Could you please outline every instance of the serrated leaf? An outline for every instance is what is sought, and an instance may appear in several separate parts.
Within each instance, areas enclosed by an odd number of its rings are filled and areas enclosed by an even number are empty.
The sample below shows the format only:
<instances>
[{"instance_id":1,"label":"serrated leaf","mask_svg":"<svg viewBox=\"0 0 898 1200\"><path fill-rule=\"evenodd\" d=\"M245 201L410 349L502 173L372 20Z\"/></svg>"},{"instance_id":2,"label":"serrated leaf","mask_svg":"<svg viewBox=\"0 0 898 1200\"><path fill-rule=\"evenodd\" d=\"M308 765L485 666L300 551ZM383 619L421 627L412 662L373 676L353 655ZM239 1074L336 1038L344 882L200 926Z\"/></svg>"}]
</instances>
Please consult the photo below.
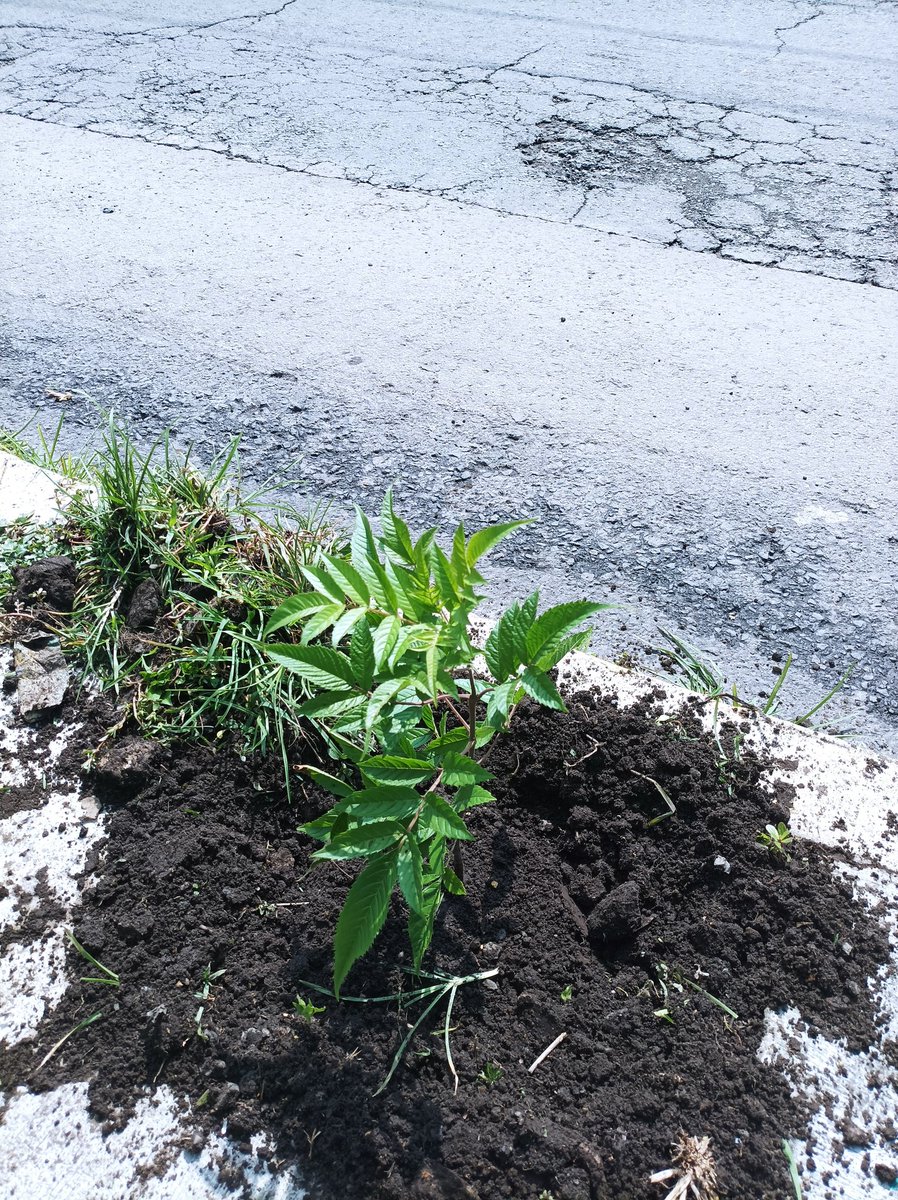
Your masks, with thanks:
<instances>
[{"instance_id":1,"label":"serrated leaf","mask_svg":"<svg viewBox=\"0 0 898 1200\"><path fill-rule=\"evenodd\" d=\"M465 886L456 874L451 868L446 867L443 872L442 884L446 891L453 895L462 896L467 894Z\"/></svg>"},{"instance_id":2,"label":"serrated leaf","mask_svg":"<svg viewBox=\"0 0 898 1200\"><path fill-rule=\"evenodd\" d=\"M435 700L439 693L438 673L439 663L439 656L438 649L435 643L428 647L425 653L426 678L428 691L431 697Z\"/></svg>"},{"instance_id":3,"label":"serrated leaf","mask_svg":"<svg viewBox=\"0 0 898 1200\"><path fill-rule=\"evenodd\" d=\"M307 644L322 634L344 614L344 603L335 603L323 607L309 619L303 627L302 638L303 644Z\"/></svg>"},{"instance_id":4,"label":"serrated leaf","mask_svg":"<svg viewBox=\"0 0 898 1200\"><path fill-rule=\"evenodd\" d=\"M554 606L536 618L527 633L526 648L526 661L532 664L537 661L547 645L555 639L563 637L588 618L611 606L604 604L587 601L573 601Z\"/></svg>"},{"instance_id":5,"label":"serrated leaf","mask_svg":"<svg viewBox=\"0 0 898 1200\"><path fill-rule=\"evenodd\" d=\"M456 751L449 751L442 756L443 783L448 787L454 788L487 781L493 778L492 774L469 757Z\"/></svg>"},{"instance_id":6,"label":"serrated leaf","mask_svg":"<svg viewBox=\"0 0 898 1200\"><path fill-rule=\"evenodd\" d=\"M520 682L526 693L543 706L565 712L566 707L563 700L549 676L532 668L526 667L520 676Z\"/></svg>"},{"instance_id":7,"label":"serrated leaf","mask_svg":"<svg viewBox=\"0 0 898 1200\"><path fill-rule=\"evenodd\" d=\"M489 526L473 534L469 540L467 550L468 562L472 565L497 544L514 531L532 523L532 521L528 519Z\"/></svg>"},{"instance_id":8,"label":"serrated leaf","mask_svg":"<svg viewBox=\"0 0 898 1200\"><path fill-rule=\"evenodd\" d=\"M341 652L325 646L300 646L276 643L265 647L268 656L280 665L296 673L317 687L329 690L344 690L344 685L355 686L355 678L349 659Z\"/></svg>"},{"instance_id":9,"label":"serrated leaf","mask_svg":"<svg viewBox=\"0 0 898 1200\"><path fill-rule=\"evenodd\" d=\"M466 811L471 808L493 802L495 798L493 794L477 784L471 784L459 788L454 799L454 806L459 813Z\"/></svg>"},{"instance_id":10,"label":"serrated leaf","mask_svg":"<svg viewBox=\"0 0 898 1200\"><path fill-rule=\"evenodd\" d=\"M515 603L502 615L489 634L484 649L484 655L493 678L499 683L505 682L524 660L526 649L527 624L520 605Z\"/></svg>"},{"instance_id":11,"label":"serrated leaf","mask_svg":"<svg viewBox=\"0 0 898 1200\"><path fill-rule=\"evenodd\" d=\"M345 797L353 794L353 789L342 780L331 774L309 765L303 765L298 768L299 773L309 778L325 790L338 797Z\"/></svg>"},{"instance_id":12,"label":"serrated leaf","mask_svg":"<svg viewBox=\"0 0 898 1200\"><path fill-rule=\"evenodd\" d=\"M337 807L352 821L369 821L391 819L403 821L412 816L419 806L422 798L419 793L408 789L383 787L366 789L341 801ZM381 796L374 798L374 792L382 792Z\"/></svg>"},{"instance_id":13,"label":"serrated leaf","mask_svg":"<svg viewBox=\"0 0 898 1200\"><path fill-rule=\"evenodd\" d=\"M340 989L351 967L371 946L386 920L390 897L396 878L396 854L387 854L370 862L356 879L349 891L335 930L333 980L335 997L339 998Z\"/></svg>"},{"instance_id":14,"label":"serrated leaf","mask_svg":"<svg viewBox=\"0 0 898 1200\"><path fill-rule=\"evenodd\" d=\"M343 616L335 622L332 634L332 643L336 648L350 630L351 631L358 621L364 617L365 613L365 609L360 607L354 607L344 612Z\"/></svg>"},{"instance_id":15,"label":"serrated leaf","mask_svg":"<svg viewBox=\"0 0 898 1200\"><path fill-rule=\"evenodd\" d=\"M424 812L422 819L430 829L444 837L454 838L458 840L473 840L473 836L459 815L443 798L432 792L426 796Z\"/></svg>"},{"instance_id":16,"label":"serrated leaf","mask_svg":"<svg viewBox=\"0 0 898 1200\"><path fill-rule=\"evenodd\" d=\"M460 585L456 578L451 564L440 547L435 544L431 547L430 562L436 586L444 605L451 610L458 604L460 598L457 589Z\"/></svg>"},{"instance_id":17,"label":"serrated leaf","mask_svg":"<svg viewBox=\"0 0 898 1200\"><path fill-rule=\"evenodd\" d=\"M369 856L385 849L397 842L407 832L397 819L371 822L348 830L336 837L332 837L326 845L313 853L312 857L319 861L339 861Z\"/></svg>"},{"instance_id":18,"label":"serrated leaf","mask_svg":"<svg viewBox=\"0 0 898 1200\"><path fill-rule=\"evenodd\" d=\"M320 841L326 841L330 838L336 823L339 813L333 809L315 820L299 826L298 831Z\"/></svg>"},{"instance_id":19,"label":"serrated leaf","mask_svg":"<svg viewBox=\"0 0 898 1200\"><path fill-rule=\"evenodd\" d=\"M365 620L355 626L350 644L350 661L354 675L359 687L366 692L370 690L373 680L375 668L375 653L373 639L369 623Z\"/></svg>"},{"instance_id":20,"label":"serrated leaf","mask_svg":"<svg viewBox=\"0 0 898 1200\"><path fill-rule=\"evenodd\" d=\"M381 511L381 521L384 543L404 561L410 564L414 562L414 550L408 526L395 512L393 504L392 489L388 489L385 495Z\"/></svg>"},{"instance_id":21,"label":"serrated leaf","mask_svg":"<svg viewBox=\"0 0 898 1200\"><path fill-rule=\"evenodd\" d=\"M393 679L380 684L372 693L367 707L365 720L366 728L370 728L374 725L383 709L402 691L414 682L406 679Z\"/></svg>"},{"instance_id":22,"label":"serrated leaf","mask_svg":"<svg viewBox=\"0 0 898 1200\"><path fill-rule=\"evenodd\" d=\"M502 728L507 722L512 702L513 693L517 685L516 679L511 679L493 688L488 694L486 711L487 719L495 728Z\"/></svg>"},{"instance_id":23,"label":"serrated leaf","mask_svg":"<svg viewBox=\"0 0 898 1200\"><path fill-rule=\"evenodd\" d=\"M364 581L374 599L389 610L396 609L396 598L394 590L388 580L378 554L370 523L361 509L356 507L356 523L351 542L351 556L352 564Z\"/></svg>"},{"instance_id":24,"label":"serrated leaf","mask_svg":"<svg viewBox=\"0 0 898 1200\"><path fill-rule=\"evenodd\" d=\"M265 637L281 629L299 622L318 609L325 603L317 593L301 593L287 599L272 614L263 631Z\"/></svg>"},{"instance_id":25,"label":"serrated leaf","mask_svg":"<svg viewBox=\"0 0 898 1200\"><path fill-rule=\"evenodd\" d=\"M429 779L435 774L436 768L432 763L423 759L408 758L396 755L381 755L363 760L359 765L364 775L375 783L390 784L401 784L413 786Z\"/></svg>"},{"instance_id":26,"label":"serrated leaf","mask_svg":"<svg viewBox=\"0 0 898 1200\"><path fill-rule=\"evenodd\" d=\"M397 862L398 878L401 891L411 911L420 915L424 913L424 894L421 852L415 839L410 836L399 849Z\"/></svg>"},{"instance_id":27,"label":"serrated leaf","mask_svg":"<svg viewBox=\"0 0 898 1200\"><path fill-rule=\"evenodd\" d=\"M297 711L300 716L322 719L340 716L344 716L355 708L363 711L367 701L366 697L360 695L356 691L326 691L302 703Z\"/></svg>"},{"instance_id":28,"label":"serrated leaf","mask_svg":"<svg viewBox=\"0 0 898 1200\"><path fill-rule=\"evenodd\" d=\"M371 598L369 588L360 574L350 562L332 555L321 555L329 568L331 576L340 584L345 594L363 606L367 606Z\"/></svg>"},{"instance_id":29,"label":"serrated leaf","mask_svg":"<svg viewBox=\"0 0 898 1200\"><path fill-rule=\"evenodd\" d=\"M533 665L539 670L547 671L558 664L565 656L573 651L583 650L588 646L592 635L589 629L583 631L558 638L551 639L544 647Z\"/></svg>"},{"instance_id":30,"label":"serrated leaf","mask_svg":"<svg viewBox=\"0 0 898 1200\"><path fill-rule=\"evenodd\" d=\"M345 599L345 593L343 587L324 570L320 567L309 565L304 565L300 568L304 576L316 591L343 605Z\"/></svg>"},{"instance_id":31,"label":"serrated leaf","mask_svg":"<svg viewBox=\"0 0 898 1200\"><path fill-rule=\"evenodd\" d=\"M388 616L383 619L373 632L373 645L377 670L382 670L398 639L401 627L399 620L394 616Z\"/></svg>"}]
</instances>

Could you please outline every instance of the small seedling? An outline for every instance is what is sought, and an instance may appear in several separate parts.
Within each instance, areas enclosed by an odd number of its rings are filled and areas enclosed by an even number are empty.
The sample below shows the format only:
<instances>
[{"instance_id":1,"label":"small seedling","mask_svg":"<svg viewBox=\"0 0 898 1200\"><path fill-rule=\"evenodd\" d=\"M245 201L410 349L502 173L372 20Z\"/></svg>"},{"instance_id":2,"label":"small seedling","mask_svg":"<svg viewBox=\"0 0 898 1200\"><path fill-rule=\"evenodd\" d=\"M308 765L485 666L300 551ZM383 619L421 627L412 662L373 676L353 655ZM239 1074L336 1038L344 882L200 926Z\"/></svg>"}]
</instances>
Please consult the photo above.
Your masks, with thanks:
<instances>
[{"instance_id":1,"label":"small seedling","mask_svg":"<svg viewBox=\"0 0 898 1200\"><path fill-rule=\"evenodd\" d=\"M80 982L98 984L118 988L120 984L120 976L105 966L98 960L81 944L70 930L65 930L66 936L69 942L78 954L103 974L98 976L81 977Z\"/></svg>"},{"instance_id":2,"label":"small seedling","mask_svg":"<svg viewBox=\"0 0 898 1200\"><path fill-rule=\"evenodd\" d=\"M203 970L201 978L200 989L194 993L194 997L198 999L205 1000L209 998L212 987L225 972L224 968L212 972L210 963Z\"/></svg>"},{"instance_id":3,"label":"small seedling","mask_svg":"<svg viewBox=\"0 0 898 1200\"><path fill-rule=\"evenodd\" d=\"M99 1011L84 1019L77 1024L55 1043L41 1061L36 1069L39 1071L56 1053L65 1043L68 1039L77 1033L85 1029L102 1017L103 1013Z\"/></svg>"},{"instance_id":4,"label":"small seedling","mask_svg":"<svg viewBox=\"0 0 898 1200\"><path fill-rule=\"evenodd\" d=\"M299 995L297 995L292 1003L291 1007L295 1015L310 1023L314 1021L317 1015L326 1011L326 1007L320 1007L316 1006Z\"/></svg>"},{"instance_id":5,"label":"small seedling","mask_svg":"<svg viewBox=\"0 0 898 1200\"><path fill-rule=\"evenodd\" d=\"M792 1147L786 1139L782 1139L782 1145L783 1153L788 1163L790 1180L793 1189L795 1200L802 1200L803 1195L803 1191L796 1161Z\"/></svg>"},{"instance_id":6,"label":"small seedling","mask_svg":"<svg viewBox=\"0 0 898 1200\"><path fill-rule=\"evenodd\" d=\"M199 989L194 994L194 998L203 1001L194 1014L194 1035L202 1041L208 1041L208 1034L203 1023L206 1004L210 997L213 985L225 972L224 968L213 972L210 963L203 970Z\"/></svg>"},{"instance_id":7,"label":"small seedling","mask_svg":"<svg viewBox=\"0 0 898 1200\"><path fill-rule=\"evenodd\" d=\"M571 984L567 984L560 994L560 999L566 1003L572 999L573 993L573 988Z\"/></svg>"},{"instance_id":8,"label":"small seedling","mask_svg":"<svg viewBox=\"0 0 898 1200\"><path fill-rule=\"evenodd\" d=\"M503 1070L499 1064L492 1062L486 1062L483 1068L477 1077L490 1086L498 1081L503 1074Z\"/></svg>"},{"instance_id":9,"label":"small seedling","mask_svg":"<svg viewBox=\"0 0 898 1200\"><path fill-rule=\"evenodd\" d=\"M675 1023L668 1008L665 1007L653 1010L653 1016L659 1020L663 1020L673 1025Z\"/></svg>"},{"instance_id":10,"label":"small seedling","mask_svg":"<svg viewBox=\"0 0 898 1200\"><path fill-rule=\"evenodd\" d=\"M765 831L758 834L758 841L773 853L786 859L790 857L787 847L794 841L789 827L780 821L777 825L769 824L765 825Z\"/></svg>"}]
</instances>

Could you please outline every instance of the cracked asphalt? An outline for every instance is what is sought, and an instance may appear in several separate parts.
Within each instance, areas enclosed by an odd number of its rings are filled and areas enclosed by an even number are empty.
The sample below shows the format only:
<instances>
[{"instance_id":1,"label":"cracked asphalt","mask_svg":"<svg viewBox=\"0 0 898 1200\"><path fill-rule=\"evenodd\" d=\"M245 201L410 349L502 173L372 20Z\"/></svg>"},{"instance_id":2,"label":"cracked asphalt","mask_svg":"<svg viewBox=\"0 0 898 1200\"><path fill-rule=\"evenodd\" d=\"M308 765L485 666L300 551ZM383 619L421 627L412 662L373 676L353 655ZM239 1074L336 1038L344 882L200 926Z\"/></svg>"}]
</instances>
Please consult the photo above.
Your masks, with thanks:
<instances>
[{"instance_id":1,"label":"cracked asphalt","mask_svg":"<svg viewBox=\"0 0 898 1200\"><path fill-rule=\"evenodd\" d=\"M594 4L523 0L495 4L352 0L342 4L208 0L183 7L168 0L18 3L0 5L0 422L7 427L67 413L65 439L90 440L100 406L114 406L148 439L166 425L210 454L232 433L242 435L244 469L253 479L293 466L299 495L370 506L393 480L415 522L531 515L539 521L497 561L495 602L538 583L547 596L611 592L626 608L597 628L597 648L647 658L659 622L708 647L747 693L766 691L786 651L796 655L787 708L807 707L851 663L858 664L836 716L851 717L865 743L898 752L898 545L895 395L898 4L893 0ZM62 406L46 390L73 394Z\"/></svg>"}]
</instances>

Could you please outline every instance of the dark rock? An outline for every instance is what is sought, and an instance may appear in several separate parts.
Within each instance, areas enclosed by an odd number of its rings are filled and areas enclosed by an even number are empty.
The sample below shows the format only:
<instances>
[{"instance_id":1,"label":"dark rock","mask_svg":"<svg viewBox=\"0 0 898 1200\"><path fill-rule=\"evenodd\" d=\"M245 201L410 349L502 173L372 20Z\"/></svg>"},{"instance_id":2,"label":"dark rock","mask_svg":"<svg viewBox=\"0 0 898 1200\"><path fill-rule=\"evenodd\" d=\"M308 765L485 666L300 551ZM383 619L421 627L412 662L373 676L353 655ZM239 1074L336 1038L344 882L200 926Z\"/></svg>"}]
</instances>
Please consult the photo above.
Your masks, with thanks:
<instances>
[{"instance_id":1,"label":"dark rock","mask_svg":"<svg viewBox=\"0 0 898 1200\"><path fill-rule=\"evenodd\" d=\"M128 608L126 619L126 627L131 630L141 630L152 629L155 625L160 613L162 604L162 596L160 588L154 579L148 578L137 585L132 595Z\"/></svg>"},{"instance_id":2,"label":"dark rock","mask_svg":"<svg viewBox=\"0 0 898 1200\"><path fill-rule=\"evenodd\" d=\"M587 921L590 939L597 943L613 944L632 938L638 931L642 923L639 888L635 881L628 881L612 890L605 898L600 901L590 914Z\"/></svg>"},{"instance_id":3,"label":"dark rock","mask_svg":"<svg viewBox=\"0 0 898 1200\"><path fill-rule=\"evenodd\" d=\"M849 1119L845 1119L840 1126L846 1146L861 1147L865 1147L870 1145L873 1139L870 1133Z\"/></svg>"},{"instance_id":4,"label":"dark rock","mask_svg":"<svg viewBox=\"0 0 898 1200\"><path fill-rule=\"evenodd\" d=\"M112 743L95 761L94 768L97 784L114 793L131 793L143 787L157 773L160 750L159 744L139 737L126 737Z\"/></svg>"},{"instance_id":5,"label":"dark rock","mask_svg":"<svg viewBox=\"0 0 898 1200\"><path fill-rule=\"evenodd\" d=\"M13 571L13 584L12 603L15 608L33 608L43 612L57 614L70 614L73 608L76 586L76 571L74 561L68 556L63 555L49 557Z\"/></svg>"},{"instance_id":6,"label":"dark rock","mask_svg":"<svg viewBox=\"0 0 898 1200\"><path fill-rule=\"evenodd\" d=\"M898 1170L893 1166L882 1163L878 1163L874 1165L873 1171L876 1177L880 1182L890 1185L895 1183L898 1178Z\"/></svg>"}]
</instances>

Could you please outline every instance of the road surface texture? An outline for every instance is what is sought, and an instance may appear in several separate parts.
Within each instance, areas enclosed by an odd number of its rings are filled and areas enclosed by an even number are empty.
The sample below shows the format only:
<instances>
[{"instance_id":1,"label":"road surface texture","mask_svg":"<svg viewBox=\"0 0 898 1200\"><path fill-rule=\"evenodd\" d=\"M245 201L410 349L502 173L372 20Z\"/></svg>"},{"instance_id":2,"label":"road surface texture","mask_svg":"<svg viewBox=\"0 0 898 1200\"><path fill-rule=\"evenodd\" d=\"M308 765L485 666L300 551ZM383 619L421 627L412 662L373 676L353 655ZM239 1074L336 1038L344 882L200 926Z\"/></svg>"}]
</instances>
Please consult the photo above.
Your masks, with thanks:
<instances>
[{"instance_id":1,"label":"road surface texture","mask_svg":"<svg viewBox=\"0 0 898 1200\"><path fill-rule=\"evenodd\" d=\"M304 495L373 506L392 480L414 524L535 516L539 522L496 558L494 603L538 584L547 597L611 594L627 607L598 627L596 647L608 654L656 643L658 622L709 648L747 693L767 690L786 651L797 658L787 710L812 702L853 662L848 706L864 741L898 752L898 452L896 448L898 13L896 0L588 3L520 0L500 4L379 2L253 4L246 0L5 3L0 15L0 424L15 428L34 415L52 425L65 410L69 442L89 440L101 408L113 406L147 439L166 425L210 454L237 433L250 477L292 469Z\"/></svg>"}]
</instances>

